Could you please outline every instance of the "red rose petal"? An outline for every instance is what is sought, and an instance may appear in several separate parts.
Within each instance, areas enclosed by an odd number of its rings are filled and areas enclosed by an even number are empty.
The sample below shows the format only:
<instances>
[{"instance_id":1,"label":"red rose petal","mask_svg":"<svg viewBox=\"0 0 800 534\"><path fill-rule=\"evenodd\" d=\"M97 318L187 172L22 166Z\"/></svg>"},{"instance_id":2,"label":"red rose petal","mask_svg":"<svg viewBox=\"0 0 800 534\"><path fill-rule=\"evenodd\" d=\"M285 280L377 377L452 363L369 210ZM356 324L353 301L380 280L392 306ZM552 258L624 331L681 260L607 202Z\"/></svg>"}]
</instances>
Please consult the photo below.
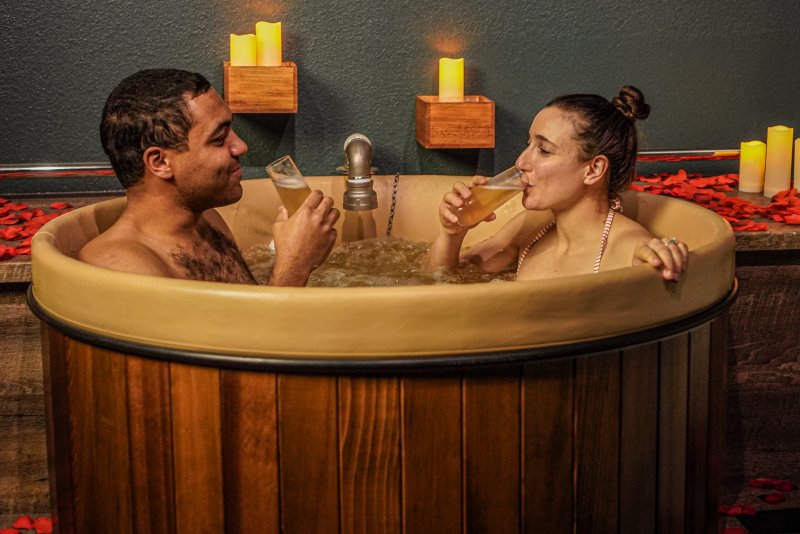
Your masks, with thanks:
<instances>
[{"instance_id":1,"label":"red rose petal","mask_svg":"<svg viewBox=\"0 0 800 534\"><path fill-rule=\"evenodd\" d=\"M0 245L0 260L13 258L16 254L16 247L7 247L1 244Z\"/></svg>"},{"instance_id":2,"label":"red rose petal","mask_svg":"<svg viewBox=\"0 0 800 534\"><path fill-rule=\"evenodd\" d=\"M785 501L786 497L784 493L776 492L764 495L760 495L759 498L766 502L770 504L776 504Z\"/></svg>"},{"instance_id":3,"label":"red rose petal","mask_svg":"<svg viewBox=\"0 0 800 534\"><path fill-rule=\"evenodd\" d=\"M773 480L768 478L763 477L759 477L754 479L749 482L750 487L757 488L771 488L773 485Z\"/></svg>"},{"instance_id":4,"label":"red rose petal","mask_svg":"<svg viewBox=\"0 0 800 534\"><path fill-rule=\"evenodd\" d=\"M788 224L795 225L796 225L800 224L800 215L799 215L792 213L784 218L784 222Z\"/></svg>"},{"instance_id":5,"label":"red rose petal","mask_svg":"<svg viewBox=\"0 0 800 534\"><path fill-rule=\"evenodd\" d=\"M0 529L0 534L19 534L18 530L14 528L4 528Z\"/></svg>"},{"instance_id":6,"label":"red rose petal","mask_svg":"<svg viewBox=\"0 0 800 534\"><path fill-rule=\"evenodd\" d=\"M15 248L15 255L19 256L20 255L30 255L31 253L31 247L29 246L24 247L18 246L16 247Z\"/></svg>"},{"instance_id":7,"label":"red rose petal","mask_svg":"<svg viewBox=\"0 0 800 534\"><path fill-rule=\"evenodd\" d=\"M27 209L29 205L22 203L17 204L11 203L7 203L6 207L14 211Z\"/></svg>"},{"instance_id":8,"label":"red rose petal","mask_svg":"<svg viewBox=\"0 0 800 534\"><path fill-rule=\"evenodd\" d=\"M0 228L0 238L1 238L7 241L14 241L23 231L25 229L21 226L8 226L4 228Z\"/></svg>"},{"instance_id":9,"label":"red rose petal","mask_svg":"<svg viewBox=\"0 0 800 534\"><path fill-rule=\"evenodd\" d=\"M66 208L71 207L71 204L61 201L57 201L59 202L54 202L49 206L53 209L57 210L61 210Z\"/></svg>"},{"instance_id":10,"label":"red rose petal","mask_svg":"<svg viewBox=\"0 0 800 534\"><path fill-rule=\"evenodd\" d=\"M1 197L0 198L0 205L6 204L8 201L5 199Z\"/></svg>"},{"instance_id":11,"label":"red rose petal","mask_svg":"<svg viewBox=\"0 0 800 534\"><path fill-rule=\"evenodd\" d=\"M719 513L726 515L736 516L739 515L755 515L756 512L754 507L752 505L744 504L737 504L733 505L719 505Z\"/></svg>"},{"instance_id":12,"label":"red rose petal","mask_svg":"<svg viewBox=\"0 0 800 534\"><path fill-rule=\"evenodd\" d=\"M33 527L37 534L52 534L52 522L50 518L46 517L38 517L34 522Z\"/></svg>"},{"instance_id":13,"label":"red rose petal","mask_svg":"<svg viewBox=\"0 0 800 534\"><path fill-rule=\"evenodd\" d=\"M11 214L4 217L0 218L0 224L5 225L9 225L16 224L19 220L19 219L16 215L12 214Z\"/></svg>"},{"instance_id":14,"label":"red rose petal","mask_svg":"<svg viewBox=\"0 0 800 534\"><path fill-rule=\"evenodd\" d=\"M773 486L776 490L784 492L794 491L794 490L798 489L798 486L789 481L783 480L775 480Z\"/></svg>"},{"instance_id":15,"label":"red rose petal","mask_svg":"<svg viewBox=\"0 0 800 534\"><path fill-rule=\"evenodd\" d=\"M20 529L33 529L33 523L30 517L26 515L24 516L20 516L16 519L12 525L13 528Z\"/></svg>"}]
</instances>

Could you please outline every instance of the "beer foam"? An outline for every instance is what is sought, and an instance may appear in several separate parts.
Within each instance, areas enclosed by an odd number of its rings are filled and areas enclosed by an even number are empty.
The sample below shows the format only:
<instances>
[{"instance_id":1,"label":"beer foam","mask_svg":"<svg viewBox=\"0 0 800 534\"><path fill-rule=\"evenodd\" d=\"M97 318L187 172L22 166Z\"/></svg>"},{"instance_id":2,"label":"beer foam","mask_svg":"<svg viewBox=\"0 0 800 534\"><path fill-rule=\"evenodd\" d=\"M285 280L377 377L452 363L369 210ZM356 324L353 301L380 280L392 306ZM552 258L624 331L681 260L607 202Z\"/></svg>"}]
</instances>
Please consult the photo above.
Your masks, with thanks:
<instances>
[{"instance_id":1,"label":"beer foam","mask_svg":"<svg viewBox=\"0 0 800 534\"><path fill-rule=\"evenodd\" d=\"M525 185L517 185L504 184L500 185L484 185L476 186L475 188L489 189L494 190L520 190L524 189Z\"/></svg>"},{"instance_id":2,"label":"beer foam","mask_svg":"<svg viewBox=\"0 0 800 534\"><path fill-rule=\"evenodd\" d=\"M301 178L292 177L290 178L284 178L279 180L275 180L276 185L284 188L291 189L301 189L307 187L305 181Z\"/></svg>"}]
</instances>

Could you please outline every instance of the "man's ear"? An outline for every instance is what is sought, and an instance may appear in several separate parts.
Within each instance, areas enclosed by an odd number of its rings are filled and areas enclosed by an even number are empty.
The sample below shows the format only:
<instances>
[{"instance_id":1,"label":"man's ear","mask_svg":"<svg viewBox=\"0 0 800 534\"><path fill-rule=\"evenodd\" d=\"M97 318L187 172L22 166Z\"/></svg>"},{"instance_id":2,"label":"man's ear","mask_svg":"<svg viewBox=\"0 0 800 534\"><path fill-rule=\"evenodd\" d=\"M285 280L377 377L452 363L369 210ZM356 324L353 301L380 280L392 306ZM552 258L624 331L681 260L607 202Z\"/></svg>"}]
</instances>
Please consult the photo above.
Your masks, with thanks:
<instances>
[{"instance_id":1,"label":"man's ear","mask_svg":"<svg viewBox=\"0 0 800 534\"><path fill-rule=\"evenodd\" d=\"M598 155L588 162L586 173L584 179L584 185L594 185L602 180L609 168L609 159L604 155Z\"/></svg>"},{"instance_id":2,"label":"man's ear","mask_svg":"<svg viewBox=\"0 0 800 534\"><path fill-rule=\"evenodd\" d=\"M167 149L160 147L148 147L143 154L143 161L146 168L149 172L158 177L167 180L173 178L173 171L171 167L171 160Z\"/></svg>"}]
</instances>

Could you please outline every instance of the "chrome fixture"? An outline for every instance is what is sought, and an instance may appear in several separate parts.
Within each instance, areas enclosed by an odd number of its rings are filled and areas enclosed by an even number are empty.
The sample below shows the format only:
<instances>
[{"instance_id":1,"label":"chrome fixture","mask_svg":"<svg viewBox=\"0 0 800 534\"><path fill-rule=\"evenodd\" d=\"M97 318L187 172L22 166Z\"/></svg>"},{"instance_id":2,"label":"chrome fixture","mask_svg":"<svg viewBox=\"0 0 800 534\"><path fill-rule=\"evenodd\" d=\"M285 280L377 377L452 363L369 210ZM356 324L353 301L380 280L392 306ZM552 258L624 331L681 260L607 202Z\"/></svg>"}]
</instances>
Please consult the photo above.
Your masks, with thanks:
<instances>
[{"instance_id":1,"label":"chrome fixture","mask_svg":"<svg viewBox=\"0 0 800 534\"><path fill-rule=\"evenodd\" d=\"M343 206L345 210L358 211L372 210L377 208L377 196L373 188L373 181L371 177L371 155L372 145L369 139L362 134L356 133L349 136L344 143L344 150L347 162L348 176L346 183L347 188L343 197Z\"/></svg>"}]
</instances>

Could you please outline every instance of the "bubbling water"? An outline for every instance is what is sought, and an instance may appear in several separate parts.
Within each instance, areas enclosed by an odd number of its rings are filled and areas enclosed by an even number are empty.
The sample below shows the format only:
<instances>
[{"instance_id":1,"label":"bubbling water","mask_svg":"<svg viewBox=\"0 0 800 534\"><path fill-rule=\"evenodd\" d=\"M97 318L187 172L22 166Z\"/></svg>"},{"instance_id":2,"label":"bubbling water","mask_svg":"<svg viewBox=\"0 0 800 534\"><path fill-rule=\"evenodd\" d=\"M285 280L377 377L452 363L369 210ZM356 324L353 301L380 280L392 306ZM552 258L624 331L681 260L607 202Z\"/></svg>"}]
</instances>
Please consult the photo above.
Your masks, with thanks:
<instances>
[{"instance_id":1,"label":"bubbling water","mask_svg":"<svg viewBox=\"0 0 800 534\"><path fill-rule=\"evenodd\" d=\"M415 242L395 237L382 237L344 243L335 247L325 262L311 274L308 286L319 287L377 287L415 285L456 284L511 281L516 277L513 270L490 274L479 272L471 265L462 266L454 272L446 272L441 269L431 273L421 272L421 262L431 245L427 243ZM274 263L274 245L259 244L245 252L243 256L253 275L259 283L266 285Z\"/></svg>"}]
</instances>

